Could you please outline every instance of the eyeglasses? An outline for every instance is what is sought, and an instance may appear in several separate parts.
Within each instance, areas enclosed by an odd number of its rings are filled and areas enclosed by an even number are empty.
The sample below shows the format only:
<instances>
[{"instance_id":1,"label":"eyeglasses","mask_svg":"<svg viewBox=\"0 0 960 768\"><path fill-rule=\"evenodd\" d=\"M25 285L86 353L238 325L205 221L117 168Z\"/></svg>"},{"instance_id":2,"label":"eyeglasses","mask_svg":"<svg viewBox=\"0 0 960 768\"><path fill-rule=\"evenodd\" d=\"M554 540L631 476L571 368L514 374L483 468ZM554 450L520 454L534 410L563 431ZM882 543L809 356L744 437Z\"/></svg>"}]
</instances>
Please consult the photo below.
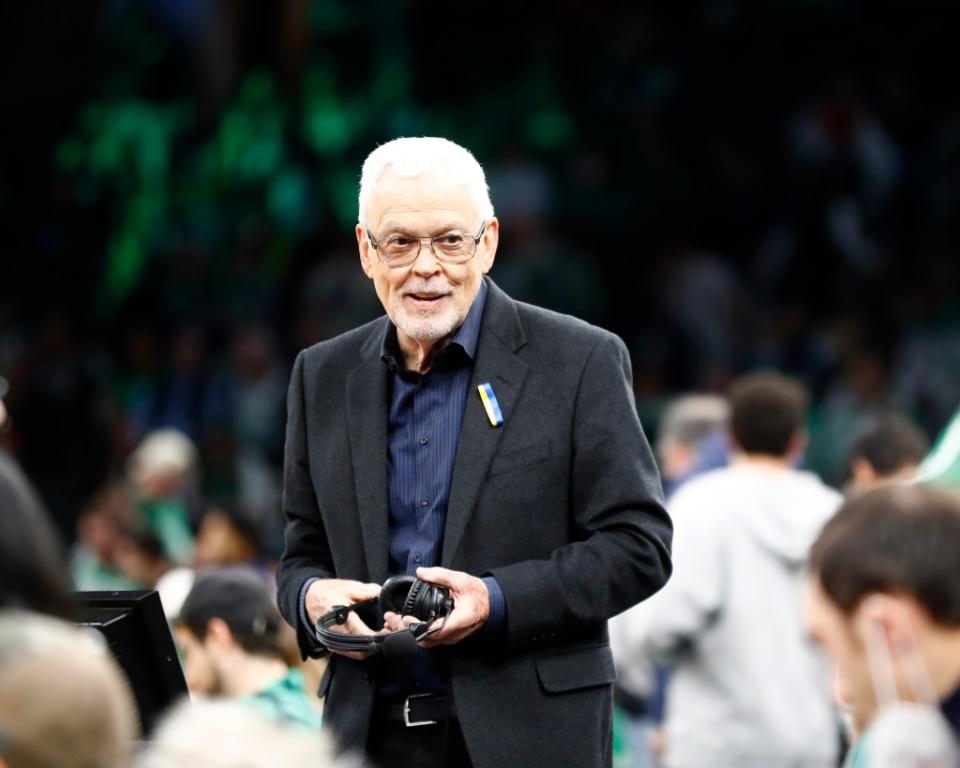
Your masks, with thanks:
<instances>
[{"instance_id":1,"label":"eyeglasses","mask_svg":"<svg viewBox=\"0 0 960 768\"><path fill-rule=\"evenodd\" d=\"M472 258L483 235L487 222L483 222L477 236L455 230L440 235L428 237L418 237L399 234L388 235L378 241L368 229L367 235L371 245L377 252L382 262L391 267L403 267L414 263L419 256L424 240L428 240L434 256L441 262L451 264L461 264Z\"/></svg>"}]
</instances>

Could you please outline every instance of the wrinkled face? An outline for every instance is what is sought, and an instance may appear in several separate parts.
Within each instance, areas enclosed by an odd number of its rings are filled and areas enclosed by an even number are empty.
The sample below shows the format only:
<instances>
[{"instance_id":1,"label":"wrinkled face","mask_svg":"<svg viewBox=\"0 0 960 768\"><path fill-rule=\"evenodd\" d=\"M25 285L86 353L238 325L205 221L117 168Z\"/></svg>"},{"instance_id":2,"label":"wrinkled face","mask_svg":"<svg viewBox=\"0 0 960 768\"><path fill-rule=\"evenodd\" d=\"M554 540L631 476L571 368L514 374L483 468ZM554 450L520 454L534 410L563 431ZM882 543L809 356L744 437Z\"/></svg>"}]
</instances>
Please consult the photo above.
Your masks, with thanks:
<instances>
[{"instance_id":1,"label":"wrinkled face","mask_svg":"<svg viewBox=\"0 0 960 768\"><path fill-rule=\"evenodd\" d=\"M436 258L425 240L415 263L402 267L390 267L384 264L370 243L364 228L358 225L356 230L362 267L373 283L386 312L397 328L401 345L409 347L411 341L436 341L451 335L462 323L479 291L482 277L492 267L498 239L498 223L495 218L487 222L484 234L472 258L463 264L445 264ZM442 168L434 169L415 177L396 176L388 167L377 181L371 196L368 210L369 230L377 241L395 234L425 237L460 231L476 236L483 224L465 187Z\"/></svg>"},{"instance_id":2,"label":"wrinkled face","mask_svg":"<svg viewBox=\"0 0 960 768\"><path fill-rule=\"evenodd\" d=\"M841 703L851 707L856 728L862 731L873 717L877 709L876 693L871 676L865 644L856 630L854 618L846 616L829 598L816 578L809 578L805 607L807 631L812 640L822 647L835 663L837 670L837 693Z\"/></svg>"},{"instance_id":3,"label":"wrinkled face","mask_svg":"<svg viewBox=\"0 0 960 768\"><path fill-rule=\"evenodd\" d=\"M184 675L191 695L209 697L223 694L222 678L214 660L215 653L209 645L209 636L205 641L201 641L191 632L183 627L175 627L176 642L182 659Z\"/></svg>"}]
</instances>

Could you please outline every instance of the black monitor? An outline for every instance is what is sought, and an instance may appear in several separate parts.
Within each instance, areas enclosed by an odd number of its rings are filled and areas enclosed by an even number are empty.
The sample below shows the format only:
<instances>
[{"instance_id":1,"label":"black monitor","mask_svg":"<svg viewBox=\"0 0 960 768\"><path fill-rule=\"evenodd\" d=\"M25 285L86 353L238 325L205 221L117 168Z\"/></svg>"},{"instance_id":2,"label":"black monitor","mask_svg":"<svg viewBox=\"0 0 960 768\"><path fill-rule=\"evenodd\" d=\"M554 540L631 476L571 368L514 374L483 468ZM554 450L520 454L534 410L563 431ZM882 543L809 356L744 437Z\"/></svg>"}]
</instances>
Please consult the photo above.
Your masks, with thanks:
<instances>
[{"instance_id":1,"label":"black monitor","mask_svg":"<svg viewBox=\"0 0 960 768\"><path fill-rule=\"evenodd\" d=\"M149 590L135 591L88 591L75 593L80 607L78 624L97 628L104 636L114 656L127 676L137 703L144 739L148 736L165 710L188 691L169 625L164 614L158 592Z\"/></svg>"}]
</instances>

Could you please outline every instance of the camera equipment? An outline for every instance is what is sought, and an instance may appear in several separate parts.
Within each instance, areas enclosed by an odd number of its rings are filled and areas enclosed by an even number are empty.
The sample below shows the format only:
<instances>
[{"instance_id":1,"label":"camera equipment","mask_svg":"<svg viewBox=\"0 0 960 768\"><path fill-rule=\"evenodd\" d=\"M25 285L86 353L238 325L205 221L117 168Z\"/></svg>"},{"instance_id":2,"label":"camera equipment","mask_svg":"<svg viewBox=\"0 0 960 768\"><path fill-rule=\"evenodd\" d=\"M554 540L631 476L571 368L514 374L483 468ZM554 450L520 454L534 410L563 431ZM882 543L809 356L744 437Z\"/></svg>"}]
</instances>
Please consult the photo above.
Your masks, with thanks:
<instances>
[{"instance_id":1,"label":"camera equipment","mask_svg":"<svg viewBox=\"0 0 960 768\"><path fill-rule=\"evenodd\" d=\"M148 737L169 706L187 693L187 687L170 629L164 614L159 595L156 591L91 591L75 593L79 608L78 624L94 627L102 633L112 653L126 675L136 700L142 731Z\"/></svg>"},{"instance_id":2,"label":"camera equipment","mask_svg":"<svg viewBox=\"0 0 960 768\"><path fill-rule=\"evenodd\" d=\"M385 656L397 656L410 654L416 650L418 641L443 628L455 604L448 588L422 581L410 575L393 576L385 582L378 597L347 606L337 605L320 617L315 626L316 637L327 649L348 652L373 652L382 651ZM421 622L397 631L373 635L352 635L330 629L333 625L345 625L350 611L355 611L364 619L364 613L373 617L365 623L382 626L384 613L393 612L403 616L414 616ZM431 629L431 624L438 618L442 618L442 624Z\"/></svg>"}]
</instances>

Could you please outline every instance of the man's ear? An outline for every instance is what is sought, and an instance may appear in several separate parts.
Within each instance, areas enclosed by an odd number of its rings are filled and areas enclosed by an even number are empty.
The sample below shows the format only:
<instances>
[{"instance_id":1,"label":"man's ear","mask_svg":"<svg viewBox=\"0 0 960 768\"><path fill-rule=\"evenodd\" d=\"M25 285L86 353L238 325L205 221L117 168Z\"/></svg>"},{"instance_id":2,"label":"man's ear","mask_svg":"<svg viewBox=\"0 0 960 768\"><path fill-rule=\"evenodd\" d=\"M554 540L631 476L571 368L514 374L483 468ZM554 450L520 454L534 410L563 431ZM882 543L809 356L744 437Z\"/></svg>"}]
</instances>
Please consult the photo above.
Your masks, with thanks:
<instances>
[{"instance_id":1,"label":"man's ear","mask_svg":"<svg viewBox=\"0 0 960 768\"><path fill-rule=\"evenodd\" d=\"M863 487L874 484L878 481L879 477L873 466L866 459L861 457L854 460L851 465L851 478L854 484L859 487Z\"/></svg>"},{"instance_id":2,"label":"man's ear","mask_svg":"<svg viewBox=\"0 0 960 768\"><path fill-rule=\"evenodd\" d=\"M483 273L487 274L492 268L495 258L499 241L499 222L497 218L493 217L487 223L482 237L479 246L482 250L482 257Z\"/></svg>"},{"instance_id":3,"label":"man's ear","mask_svg":"<svg viewBox=\"0 0 960 768\"><path fill-rule=\"evenodd\" d=\"M376 257L365 228L358 223L355 230L357 239L359 254L362 268L367 277L373 279L373 264L371 260Z\"/></svg>"},{"instance_id":4,"label":"man's ear","mask_svg":"<svg viewBox=\"0 0 960 768\"><path fill-rule=\"evenodd\" d=\"M234 645L234 640L232 632L226 622L219 618L213 618L208 621L206 631L206 636L216 648L225 649Z\"/></svg>"}]
</instances>

